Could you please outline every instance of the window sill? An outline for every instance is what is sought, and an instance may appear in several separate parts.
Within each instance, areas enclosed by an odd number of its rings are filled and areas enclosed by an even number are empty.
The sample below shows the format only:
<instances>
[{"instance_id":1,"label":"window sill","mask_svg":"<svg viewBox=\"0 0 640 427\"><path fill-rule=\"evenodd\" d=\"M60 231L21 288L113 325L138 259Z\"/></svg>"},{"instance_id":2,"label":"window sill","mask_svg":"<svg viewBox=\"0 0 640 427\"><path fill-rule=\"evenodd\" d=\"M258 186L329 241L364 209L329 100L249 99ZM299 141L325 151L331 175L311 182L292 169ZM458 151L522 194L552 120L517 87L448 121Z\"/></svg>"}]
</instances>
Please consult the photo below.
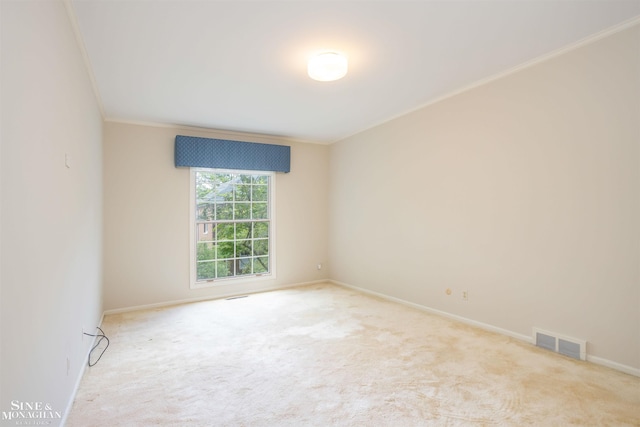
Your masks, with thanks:
<instances>
[{"instance_id":1,"label":"window sill","mask_svg":"<svg viewBox=\"0 0 640 427\"><path fill-rule=\"evenodd\" d=\"M238 278L232 278L218 279L207 281L202 281L192 282L189 289L198 289L216 287L227 286L231 285L232 286L249 283L260 282L270 280L275 280L276 278L274 274L266 274L262 275L243 276Z\"/></svg>"}]
</instances>

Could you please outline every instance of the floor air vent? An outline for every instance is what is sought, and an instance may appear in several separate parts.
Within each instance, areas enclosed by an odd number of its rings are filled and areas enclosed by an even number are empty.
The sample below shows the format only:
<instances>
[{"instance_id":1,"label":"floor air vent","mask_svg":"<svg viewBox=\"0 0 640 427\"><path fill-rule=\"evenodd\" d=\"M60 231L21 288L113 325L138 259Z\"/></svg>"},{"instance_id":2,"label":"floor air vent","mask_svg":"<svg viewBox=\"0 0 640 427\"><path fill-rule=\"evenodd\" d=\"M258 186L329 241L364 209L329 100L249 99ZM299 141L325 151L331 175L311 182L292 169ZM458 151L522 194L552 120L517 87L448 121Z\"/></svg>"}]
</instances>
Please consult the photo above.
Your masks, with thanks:
<instances>
[{"instance_id":1,"label":"floor air vent","mask_svg":"<svg viewBox=\"0 0 640 427\"><path fill-rule=\"evenodd\" d=\"M586 360L586 341L564 336L554 333L534 328L533 331L536 346L550 350L580 360Z\"/></svg>"}]
</instances>

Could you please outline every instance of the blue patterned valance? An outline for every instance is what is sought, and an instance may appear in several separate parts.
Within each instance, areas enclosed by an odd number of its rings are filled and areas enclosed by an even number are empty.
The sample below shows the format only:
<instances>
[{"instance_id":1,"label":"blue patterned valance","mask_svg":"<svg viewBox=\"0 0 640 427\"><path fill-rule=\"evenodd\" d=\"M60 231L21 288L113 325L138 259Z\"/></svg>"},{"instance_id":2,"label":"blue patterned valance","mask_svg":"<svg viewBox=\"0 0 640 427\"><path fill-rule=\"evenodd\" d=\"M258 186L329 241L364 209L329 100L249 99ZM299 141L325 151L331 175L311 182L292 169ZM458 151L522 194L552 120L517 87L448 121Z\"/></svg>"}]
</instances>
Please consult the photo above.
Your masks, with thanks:
<instances>
[{"instance_id":1,"label":"blue patterned valance","mask_svg":"<svg viewBox=\"0 0 640 427\"><path fill-rule=\"evenodd\" d=\"M195 167L263 171L290 172L290 146L255 143L228 140L194 137L177 135L175 139L175 167Z\"/></svg>"}]
</instances>

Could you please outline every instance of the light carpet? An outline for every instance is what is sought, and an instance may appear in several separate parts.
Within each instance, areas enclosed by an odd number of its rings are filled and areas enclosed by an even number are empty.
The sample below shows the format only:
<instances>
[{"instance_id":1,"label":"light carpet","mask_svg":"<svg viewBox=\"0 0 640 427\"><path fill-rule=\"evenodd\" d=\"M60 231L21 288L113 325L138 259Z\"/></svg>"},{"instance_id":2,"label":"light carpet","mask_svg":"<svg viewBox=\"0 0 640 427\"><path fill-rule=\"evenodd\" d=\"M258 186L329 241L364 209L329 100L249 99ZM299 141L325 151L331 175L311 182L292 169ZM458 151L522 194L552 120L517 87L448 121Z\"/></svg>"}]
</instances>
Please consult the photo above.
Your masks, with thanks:
<instances>
[{"instance_id":1,"label":"light carpet","mask_svg":"<svg viewBox=\"0 0 640 427\"><path fill-rule=\"evenodd\" d=\"M112 343L98 364L86 370L66 425L70 426L494 426L640 426L640 379L602 366L574 360L501 335L334 285L322 284L246 296L238 299L209 301L106 316L102 327Z\"/></svg>"}]
</instances>

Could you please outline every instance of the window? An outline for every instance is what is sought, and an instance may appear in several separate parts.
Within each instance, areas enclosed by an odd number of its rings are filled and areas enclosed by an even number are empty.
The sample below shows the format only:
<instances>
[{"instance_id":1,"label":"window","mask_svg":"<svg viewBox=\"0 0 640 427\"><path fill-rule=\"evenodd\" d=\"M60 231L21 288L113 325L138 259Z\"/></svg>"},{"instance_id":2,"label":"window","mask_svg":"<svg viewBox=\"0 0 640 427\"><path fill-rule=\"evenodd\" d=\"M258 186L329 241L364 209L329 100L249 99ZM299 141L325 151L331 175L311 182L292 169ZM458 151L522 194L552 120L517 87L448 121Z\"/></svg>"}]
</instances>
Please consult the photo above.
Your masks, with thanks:
<instances>
[{"instance_id":1,"label":"window","mask_svg":"<svg viewBox=\"0 0 640 427\"><path fill-rule=\"evenodd\" d=\"M263 277L273 278L274 273L273 244L273 210L274 172L265 172L205 169L192 169L192 192L191 205L192 231L191 282L193 287L211 286L225 280L245 278L257 279Z\"/></svg>"}]
</instances>

